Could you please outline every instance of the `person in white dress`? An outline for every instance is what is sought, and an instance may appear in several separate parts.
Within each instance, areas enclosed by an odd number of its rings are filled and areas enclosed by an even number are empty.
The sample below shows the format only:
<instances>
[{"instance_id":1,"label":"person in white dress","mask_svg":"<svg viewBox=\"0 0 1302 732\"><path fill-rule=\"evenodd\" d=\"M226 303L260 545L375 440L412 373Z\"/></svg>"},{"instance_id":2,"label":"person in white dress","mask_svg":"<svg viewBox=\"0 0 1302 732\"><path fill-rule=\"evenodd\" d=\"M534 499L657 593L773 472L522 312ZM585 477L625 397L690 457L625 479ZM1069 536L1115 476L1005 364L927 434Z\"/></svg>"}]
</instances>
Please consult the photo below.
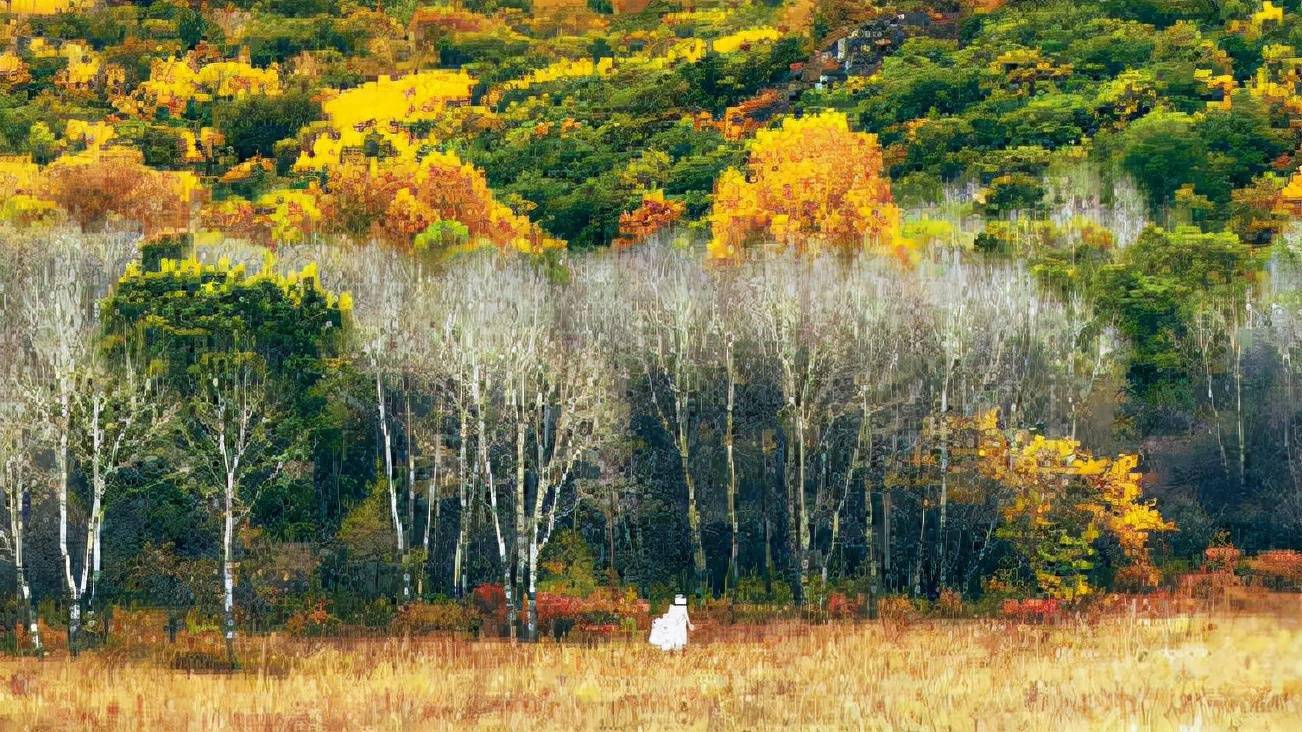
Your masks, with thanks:
<instances>
[{"instance_id":1,"label":"person in white dress","mask_svg":"<svg viewBox=\"0 0 1302 732\"><path fill-rule=\"evenodd\" d=\"M686 598L680 594L675 596L673 603L664 615L654 620L651 627L649 642L665 651L683 650L687 644L688 631L695 629L688 616Z\"/></svg>"}]
</instances>

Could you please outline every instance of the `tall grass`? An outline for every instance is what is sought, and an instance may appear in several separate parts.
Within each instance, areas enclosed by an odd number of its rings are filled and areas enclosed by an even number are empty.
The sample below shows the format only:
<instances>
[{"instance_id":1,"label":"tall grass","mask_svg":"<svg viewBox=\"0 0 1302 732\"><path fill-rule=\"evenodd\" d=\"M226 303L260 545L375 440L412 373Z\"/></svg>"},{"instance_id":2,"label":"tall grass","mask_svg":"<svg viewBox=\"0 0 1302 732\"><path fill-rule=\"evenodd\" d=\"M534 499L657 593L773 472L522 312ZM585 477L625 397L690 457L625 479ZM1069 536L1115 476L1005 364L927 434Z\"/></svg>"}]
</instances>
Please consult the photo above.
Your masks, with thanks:
<instances>
[{"instance_id":1,"label":"tall grass","mask_svg":"<svg viewBox=\"0 0 1302 732\"><path fill-rule=\"evenodd\" d=\"M241 640L245 669L229 675L170 670L155 657L135 658L108 650L81 658L0 659L0 729L424 729L428 728L557 729L760 729L797 728L1017 730L1198 729L1295 729L1302 716L1302 612L1290 616L1183 615L1149 620L1122 615L1055 626L1023 625L994 621L931 621L913 625L857 624L701 627L686 652L666 655L643 643L614 643L588 647L550 643L516 645L440 638L310 641L258 636Z\"/></svg>"}]
</instances>

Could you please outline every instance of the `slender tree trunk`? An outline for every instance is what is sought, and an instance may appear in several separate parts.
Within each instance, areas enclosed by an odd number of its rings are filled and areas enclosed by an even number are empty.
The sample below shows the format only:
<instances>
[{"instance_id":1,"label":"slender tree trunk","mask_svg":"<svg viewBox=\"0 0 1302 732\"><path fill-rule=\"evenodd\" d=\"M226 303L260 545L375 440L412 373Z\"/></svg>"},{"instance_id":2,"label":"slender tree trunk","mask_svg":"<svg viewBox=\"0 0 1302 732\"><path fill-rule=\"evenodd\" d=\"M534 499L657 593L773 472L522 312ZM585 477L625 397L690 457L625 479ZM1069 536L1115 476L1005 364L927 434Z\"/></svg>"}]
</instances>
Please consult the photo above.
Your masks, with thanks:
<instances>
[{"instance_id":1,"label":"slender tree trunk","mask_svg":"<svg viewBox=\"0 0 1302 732\"><path fill-rule=\"evenodd\" d=\"M804 592L800 553L800 529L797 505L797 493L803 490L795 477L796 471L792 470L791 464L795 461L796 446L783 435L783 444L782 448L784 455L780 476L786 492L787 524L787 544L789 556L788 573L794 598L798 605L803 604Z\"/></svg>"},{"instance_id":2,"label":"slender tree trunk","mask_svg":"<svg viewBox=\"0 0 1302 732\"><path fill-rule=\"evenodd\" d=\"M940 430L941 442L940 469L941 473L937 533L935 548L936 575L938 589L946 588L947 581L947 559L945 546L947 526L949 453L948 388L948 371L941 397Z\"/></svg>"},{"instance_id":3,"label":"slender tree trunk","mask_svg":"<svg viewBox=\"0 0 1302 732\"><path fill-rule=\"evenodd\" d=\"M60 413L59 444L57 458L59 481L57 496L59 521L59 550L62 563L68 607L68 625L67 634L68 650L75 657L79 650L78 645L80 625L81 598L73 572L68 539L69 526L68 505L70 476L69 455L69 432L71 428L70 401L70 387L65 378L60 385Z\"/></svg>"},{"instance_id":4,"label":"slender tree trunk","mask_svg":"<svg viewBox=\"0 0 1302 732\"><path fill-rule=\"evenodd\" d=\"M415 537L416 477L415 446L412 425L410 387L404 390L404 432L407 479L406 491L407 495L405 537L404 542L406 547L411 548L415 543ZM404 573L409 575L411 571L410 562L404 562Z\"/></svg>"},{"instance_id":5,"label":"slender tree trunk","mask_svg":"<svg viewBox=\"0 0 1302 732\"><path fill-rule=\"evenodd\" d=\"M925 541L926 519L927 513L925 503L921 506L920 515L919 535L917 543L916 554L913 571L912 588L912 595L915 597L921 596L922 590L922 566L925 554Z\"/></svg>"},{"instance_id":6,"label":"slender tree trunk","mask_svg":"<svg viewBox=\"0 0 1302 732\"><path fill-rule=\"evenodd\" d=\"M532 542L526 543L526 514L525 510L526 488L526 464L525 459L526 425L523 415L518 413L516 423L516 463L515 486L515 545L517 558L515 583L517 587L517 593L523 603L526 616L531 614L529 599L526 593L526 572L529 565ZM527 639L532 640L533 636L531 631L527 629Z\"/></svg>"},{"instance_id":7,"label":"slender tree trunk","mask_svg":"<svg viewBox=\"0 0 1302 732\"><path fill-rule=\"evenodd\" d=\"M875 531L875 526L871 476L873 457L873 440L871 428L871 416L865 400L863 415L863 428L864 440L867 450L867 456L863 466L863 496L865 512L865 556L868 566L869 582L868 613L870 618L876 617L876 599L879 592L879 584Z\"/></svg>"},{"instance_id":8,"label":"slender tree trunk","mask_svg":"<svg viewBox=\"0 0 1302 732\"><path fill-rule=\"evenodd\" d=\"M26 561L24 504L27 491L16 484L12 489L8 509L10 520L10 532L13 538L13 548L17 594L33 649L38 656L44 655L44 648L41 639L38 618L34 610L31 592L26 573Z\"/></svg>"},{"instance_id":9,"label":"slender tree trunk","mask_svg":"<svg viewBox=\"0 0 1302 732\"><path fill-rule=\"evenodd\" d=\"M481 394L479 368L476 364L472 379L473 398L476 406L478 450L480 464L484 474L490 502L490 507L503 581L503 592L508 615L507 620L509 638L514 642L517 638L517 628L518 612L516 605L511 575L511 565L502 529L496 486L489 457L484 404Z\"/></svg>"},{"instance_id":10,"label":"slender tree trunk","mask_svg":"<svg viewBox=\"0 0 1302 732\"><path fill-rule=\"evenodd\" d=\"M471 488L469 484L467 444L468 440L468 417L467 410L463 404L459 410L459 496L458 534L454 551L453 573L454 595L457 599L465 596L467 581L465 562L472 508L470 501L471 495Z\"/></svg>"},{"instance_id":11,"label":"slender tree trunk","mask_svg":"<svg viewBox=\"0 0 1302 732\"><path fill-rule=\"evenodd\" d=\"M878 554L876 546L876 540L874 510L870 471L865 469L863 477L865 512L865 556L868 566L869 581L868 586L868 613L870 618L876 618L876 601L880 591L879 584Z\"/></svg>"},{"instance_id":12,"label":"slender tree trunk","mask_svg":"<svg viewBox=\"0 0 1302 732\"><path fill-rule=\"evenodd\" d=\"M618 504L615 490L610 490L608 494L608 505L606 519L606 534L608 558L608 582L612 588L617 587L619 583L619 577L616 559L616 540L615 525L617 521Z\"/></svg>"},{"instance_id":13,"label":"slender tree trunk","mask_svg":"<svg viewBox=\"0 0 1302 732\"><path fill-rule=\"evenodd\" d=\"M728 569L728 589L734 589L739 581L738 557L739 553L739 526L737 508L738 481L734 450L734 416L736 379L732 335L728 334L725 339L725 357L727 377L727 394L725 444L728 474L727 504L730 528L730 549Z\"/></svg>"},{"instance_id":14,"label":"slender tree trunk","mask_svg":"<svg viewBox=\"0 0 1302 732\"><path fill-rule=\"evenodd\" d=\"M1242 343L1236 327L1232 341L1232 347L1234 354L1234 375L1235 383L1238 450L1238 487L1240 491L1244 490L1246 478L1246 443L1244 427L1244 419L1242 395L1243 374L1242 363Z\"/></svg>"},{"instance_id":15,"label":"slender tree trunk","mask_svg":"<svg viewBox=\"0 0 1302 732\"><path fill-rule=\"evenodd\" d=\"M424 596L424 580L431 575L434 567L433 554L431 547L431 530L440 519L441 507L441 498L439 494L439 481L441 464L442 432L442 415L440 411L435 418L437 428L435 435L434 453L430 479L427 486L427 505L422 540L422 548L425 558L418 594ZM437 533L434 534L434 544L437 545Z\"/></svg>"},{"instance_id":16,"label":"slender tree trunk","mask_svg":"<svg viewBox=\"0 0 1302 732\"><path fill-rule=\"evenodd\" d=\"M391 519L395 533L396 555L403 574L403 584L401 601L405 604L411 600L410 572L406 558L405 534L399 511L393 456L392 439L387 418L385 400L380 372L377 367L376 372L376 381L377 407L383 445L387 487L389 499Z\"/></svg>"},{"instance_id":17,"label":"slender tree trunk","mask_svg":"<svg viewBox=\"0 0 1302 732\"><path fill-rule=\"evenodd\" d=\"M882 566L883 574L886 579L887 586L892 588L898 586L891 578L894 571L892 549L893 541L892 520L893 495L890 488L884 486L882 494L882 536L881 540Z\"/></svg>"},{"instance_id":18,"label":"slender tree trunk","mask_svg":"<svg viewBox=\"0 0 1302 732\"><path fill-rule=\"evenodd\" d=\"M701 530L701 520L697 503L696 486L690 467L690 457L685 412L685 400L680 400L676 406L678 414L678 425L677 444L684 481L687 489L689 530L693 551L693 558L696 589L699 596L704 597L708 589L706 582L706 563Z\"/></svg>"},{"instance_id":19,"label":"slender tree trunk","mask_svg":"<svg viewBox=\"0 0 1302 732\"><path fill-rule=\"evenodd\" d=\"M799 569L799 577L802 587L807 580L810 568L810 548L811 542L809 516L806 498L806 479L807 449L806 428L802 405L797 408L795 417L796 421L797 483L795 493L798 511Z\"/></svg>"},{"instance_id":20,"label":"slender tree trunk","mask_svg":"<svg viewBox=\"0 0 1302 732\"><path fill-rule=\"evenodd\" d=\"M763 487L762 500L762 508L764 528L764 569L765 591L767 595L771 595L774 569L772 534L772 520L770 514L769 498L771 490L770 481L768 452L764 451L762 483Z\"/></svg>"},{"instance_id":21,"label":"slender tree trunk","mask_svg":"<svg viewBox=\"0 0 1302 732\"><path fill-rule=\"evenodd\" d=\"M233 669L237 664L234 644L236 633L234 610L234 578L233 537L235 520L234 513L234 498L236 487L236 478L234 473L228 471L224 501L223 551L223 616L224 636L228 662Z\"/></svg>"}]
</instances>

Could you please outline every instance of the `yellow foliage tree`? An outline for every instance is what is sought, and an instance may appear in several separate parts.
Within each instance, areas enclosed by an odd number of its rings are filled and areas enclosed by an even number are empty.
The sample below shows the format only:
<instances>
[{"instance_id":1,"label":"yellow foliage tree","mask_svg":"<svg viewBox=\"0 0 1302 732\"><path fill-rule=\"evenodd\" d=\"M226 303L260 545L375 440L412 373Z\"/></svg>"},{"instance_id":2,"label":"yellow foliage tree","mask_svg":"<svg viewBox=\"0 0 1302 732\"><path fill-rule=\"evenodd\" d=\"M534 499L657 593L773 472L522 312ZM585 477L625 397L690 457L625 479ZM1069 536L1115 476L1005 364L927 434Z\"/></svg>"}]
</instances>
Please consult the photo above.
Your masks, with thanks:
<instances>
[{"instance_id":1,"label":"yellow foliage tree","mask_svg":"<svg viewBox=\"0 0 1302 732\"><path fill-rule=\"evenodd\" d=\"M1052 597L1074 600L1093 592L1086 575L1094 567L1095 542L1105 536L1115 542L1125 561L1120 570L1131 584L1152 586L1158 578L1148 553L1148 539L1152 533L1172 530L1175 526L1163 519L1151 502L1143 501L1142 477L1137 471L1138 457L1127 453L1114 458L1096 457L1074 440L1021 433L1008 437L998 427L998 412L991 410L969 421L959 420L958 428L974 429L980 434L977 468L980 475L995 482L1006 495L1002 499L1000 537L1012 545L1025 564L1040 591Z\"/></svg>"},{"instance_id":2,"label":"yellow foliage tree","mask_svg":"<svg viewBox=\"0 0 1302 732\"><path fill-rule=\"evenodd\" d=\"M738 258L747 247L768 241L803 252L827 246L843 251L856 251L865 248L896 248L904 243L899 234L900 215L883 171L882 152L875 135L851 131L843 113L828 112L817 115L785 119L779 128L760 130L751 145L746 172L728 168L716 184L714 207L710 216L712 236L708 251L713 258Z\"/></svg>"}]
</instances>

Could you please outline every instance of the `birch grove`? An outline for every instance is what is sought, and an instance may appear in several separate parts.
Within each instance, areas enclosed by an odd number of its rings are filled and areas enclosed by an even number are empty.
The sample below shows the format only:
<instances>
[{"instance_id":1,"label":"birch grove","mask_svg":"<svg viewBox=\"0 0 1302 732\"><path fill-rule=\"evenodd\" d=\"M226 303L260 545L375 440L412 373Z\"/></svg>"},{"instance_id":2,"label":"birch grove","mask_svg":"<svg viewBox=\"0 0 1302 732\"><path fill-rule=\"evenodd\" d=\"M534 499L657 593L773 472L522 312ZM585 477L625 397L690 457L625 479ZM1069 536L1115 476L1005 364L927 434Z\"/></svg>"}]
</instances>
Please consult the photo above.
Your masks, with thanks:
<instances>
[{"instance_id":1,"label":"birch grove","mask_svg":"<svg viewBox=\"0 0 1302 732\"><path fill-rule=\"evenodd\" d=\"M478 254L447 262L418 260L384 247L286 247L276 259L226 243L187 268L133 275L141 293L121 307L149 310L154 283L193 278L223 307L271 292L293 325L260 342L251 331L207 332L182 320L165 332L111 328L95 303L114 287L105 250L62 250L3 271L5 367L3 561L14 569L21 614L30 619L36 600L56 592L74 647L80 630L140 567L122 564L117 549L148 534L134 518L155 504L152 486L167 486L174 504L212 519L212 546L190 541L177 559L213 557L221 628L233 664L239 624L273 623L302 609L278 607L267 621L256 590L268 576L257 542L299 544L321 553L322 604L353 591L394 615L441 596L484 602L482 588L501 588L504 635L536 640L544 629L549 582L558 581L557 544L592 546L606 575L637 586L818 605L840 587L866 594L869 608L887 594L976 593L995 572L1025 571L998 530L1015 493L985 471L973 449L978 422L1010 445L1034 435L1096 443L1120 407L1121 341L1093 302L1048 291L1025 267L941 253L907 265L880 259L758 254L728 265L704 266L697 252L653 244L600 256L576 256L556 270L525 259ZM1287 486L1297 487L1297 464L1295 304L1284 298L1253 305L1252 317L1204 319L1183 344L1201 365L1212 457L1231 484L1261 468L1256 456L1277 449ZM325 327L319 361L286 360L301 307L337 296L341 320ZM55 559L32 567L32 532L48 526ZM167 364L156 349L175 336L186 361ZM321 500L288 528L273 528L286 510ZM289 386L315 367L322 373L306 397ZM1257 407L1266 388L1275 389L1270 411ZM1281 504L1280 520L1298 512L1293 501ZM1253 425L1268 425L1270 438L1255 438Z\"/></svg>"}]
</instances>

